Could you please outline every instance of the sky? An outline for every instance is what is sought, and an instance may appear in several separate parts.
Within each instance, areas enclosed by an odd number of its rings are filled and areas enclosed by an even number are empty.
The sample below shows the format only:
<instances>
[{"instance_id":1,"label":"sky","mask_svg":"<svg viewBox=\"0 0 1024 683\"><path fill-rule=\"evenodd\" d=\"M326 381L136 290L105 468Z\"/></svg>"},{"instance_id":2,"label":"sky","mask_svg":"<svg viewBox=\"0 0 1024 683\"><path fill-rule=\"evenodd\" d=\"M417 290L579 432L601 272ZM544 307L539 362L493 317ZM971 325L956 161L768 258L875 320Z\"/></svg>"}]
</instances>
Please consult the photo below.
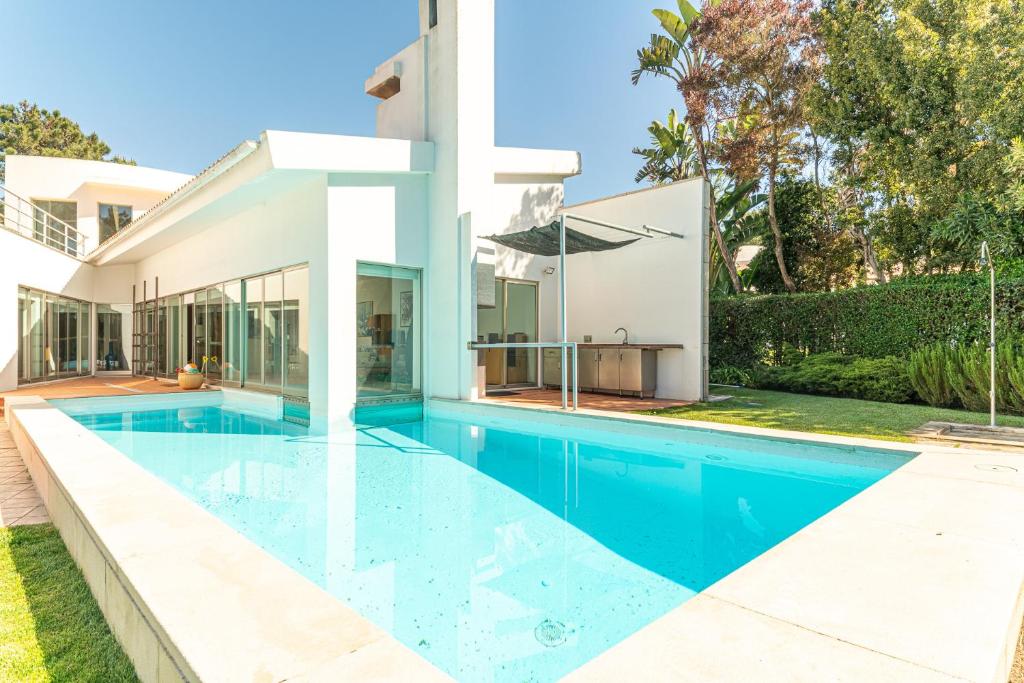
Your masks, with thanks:
<instances>
[{"instance_id":1,"label":"sky","mask_svg":"<svg viewBox=\"0 0 1024 683\"><path fill-rule=\"evenodd\" d=\"M375 99L363 93L363 84L374 68L418 37L416 0L330 1L159 1L0 0L4 22L4 47L0 72L0 103L27 100L70 116L87 132L95 131L118 153L144 166L196 173L242 141L266 129L373 135ZM577 150L583 154L583 175L567 182L567 202L573 203L637 188L632 179L639 164L630 149L647 142L647 126L680 102L670 81L649 79L634 88L629 81L637 50L658 27L650 9L676 6L671 0L496 0L496 143L500 145Z\"/></svg>"}]
</instances>

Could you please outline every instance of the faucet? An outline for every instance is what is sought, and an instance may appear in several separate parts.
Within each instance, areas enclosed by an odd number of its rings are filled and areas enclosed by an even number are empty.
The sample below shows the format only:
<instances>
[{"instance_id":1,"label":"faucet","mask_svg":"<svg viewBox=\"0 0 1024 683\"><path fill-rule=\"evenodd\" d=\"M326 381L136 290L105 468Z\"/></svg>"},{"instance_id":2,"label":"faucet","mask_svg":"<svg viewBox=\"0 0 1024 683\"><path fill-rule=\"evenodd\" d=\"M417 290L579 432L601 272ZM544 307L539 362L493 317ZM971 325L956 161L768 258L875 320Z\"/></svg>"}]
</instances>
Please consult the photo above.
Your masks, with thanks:
<instances>
[{"instance_id":1,"label":"faucet","mask_svg":"<svg viewBox=\"0 0 1024 683\"><path fill-rule=\"evenodd\" d=\"M617 329L616 328L615 333L623 332L625 336L623 341L623 345L627 345L629 344L628 337L628 330L622 327L621 327Z\"/></svg>"}]
</instances>

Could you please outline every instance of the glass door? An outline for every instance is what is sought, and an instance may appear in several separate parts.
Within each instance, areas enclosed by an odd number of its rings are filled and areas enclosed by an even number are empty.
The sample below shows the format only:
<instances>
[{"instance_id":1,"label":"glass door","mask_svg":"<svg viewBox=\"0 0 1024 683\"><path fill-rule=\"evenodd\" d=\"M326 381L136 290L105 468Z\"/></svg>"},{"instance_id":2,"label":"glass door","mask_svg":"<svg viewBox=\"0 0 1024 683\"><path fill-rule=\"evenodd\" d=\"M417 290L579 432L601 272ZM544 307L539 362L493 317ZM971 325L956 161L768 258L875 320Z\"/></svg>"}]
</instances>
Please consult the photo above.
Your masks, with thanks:
<instances>
[{"instance_id":1,"label":"glass door","mask_svg":"<svg viewBox=\"0 0 1024 683\"><path fill-rule=\"evenodd\" d=\"M223 358L221 362L223 381L233 385L240 385L242 381L242 342L244 329L242 314L242 284L240 280L235 280L224 284L224 337Z\"/></svg>"},{"instance_id":2,"label":"glass door","mask_svg":"<svg viewBox=\"0 0 1024 683\"><path fill-rule=\"evenodd\" d=\"M206 307L206 290L199 290L194 293L193 320L192 332L193 336L192 342L193 348L193 361L200 370L203 371L204 358L207 354L206 337L207 324Z\"/></svg>"},{"instance_id":3,"label":"glass door","mask_svg":"<svg viewBox=\"0 0 1024 683\"><path fill-rule=\"evenodd\" d=\"M400 398L418 398L421 391L420 329L421 325L421 276L419 270L383 265L360 263L357 267L355 332L357 353L356 364L357 397L362 402Z\"/></svg>"},{"instance_id":4,"label":"glass door","mask_svg":"<svg viewBox=\"0 0 1024 683\"><path fill-rule=\"evenodd\" d=\"M206 293L207 299L206 315L207 333L207 356L206 373L207 379L216 382L220 380L222 375L223 349L223 320L222 289L218 286L209 288Z\"/></svg>"},{"instance_id":5,"label":"glass door","mask_svg":"<svg viewBox=\"0 0 1024 683\"><path fill-rule=\"evenodd\" d=\"M491 308L479 307L477 317L478 341L482 343L536 343L538 339L538 283L504 278L495 278L495 306ZM495 388L532 386L537 384L538 353L536 349L487 349L485 356L487 386Z\"/></svg>"}]
</instances>

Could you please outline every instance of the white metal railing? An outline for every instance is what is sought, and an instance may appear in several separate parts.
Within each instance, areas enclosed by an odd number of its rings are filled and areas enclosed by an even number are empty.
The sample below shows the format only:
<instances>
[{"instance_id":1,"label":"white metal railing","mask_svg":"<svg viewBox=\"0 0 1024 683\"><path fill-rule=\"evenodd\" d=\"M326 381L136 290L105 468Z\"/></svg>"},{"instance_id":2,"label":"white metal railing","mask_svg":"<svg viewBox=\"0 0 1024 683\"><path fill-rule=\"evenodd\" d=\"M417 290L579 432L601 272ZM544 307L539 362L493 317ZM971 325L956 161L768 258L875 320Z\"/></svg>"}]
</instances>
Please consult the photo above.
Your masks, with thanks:
<instances>
[{"instance_id":1,"label":"white metal railing","mask_svg":"<svg viewBox=\"0 0 1024 683\"><path fill-rule=\"evenodd\" d=\"M0 227L38 242L46 246L78 259L84 258L84 240L77 229L27 200L10 191L0 184Z\"/></svg>"},{"instance_id":2,"label":"white metal railing","mask_svg":"<svg viewBox=\"0 0 1024 683\"><path fill-rule=\"evenodd\" d=\"M578 410L578 347L577 342L544 342L522 343L486 343L468 342L468 350L505 349L516 349L520 348L531 349L558 348L562 350L561 367L561 380L562 410L568 410L568 381L567 356L571 350L573 376L572 381L572 410Z\"/></svg>"}]
</instances>

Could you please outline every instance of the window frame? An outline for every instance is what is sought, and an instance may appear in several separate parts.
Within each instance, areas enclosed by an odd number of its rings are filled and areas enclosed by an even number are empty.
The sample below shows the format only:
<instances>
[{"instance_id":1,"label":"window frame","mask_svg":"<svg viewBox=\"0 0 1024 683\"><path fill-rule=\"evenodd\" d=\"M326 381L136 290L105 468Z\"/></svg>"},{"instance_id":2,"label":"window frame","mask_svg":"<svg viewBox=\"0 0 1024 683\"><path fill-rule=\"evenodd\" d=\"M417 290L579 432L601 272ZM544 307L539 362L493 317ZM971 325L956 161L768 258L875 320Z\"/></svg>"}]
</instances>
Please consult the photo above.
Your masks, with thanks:
<instances>
[{"instance_id":1,"label":"window frame","mask_svg":"<svg viewBox=\"0 0 1024 683\"><path fill-rule=\"evenodd\" d=\"M98 243L102 244L115 236L134 219L134 206L127 204L120 204L109 202L97 202L97 211ZM103 237L104 227L103 219L102 215L103 207L109 207L116 210L112 213L115 219L115 231L106 237ZM123 224L119 223L120 213L115 209L124 209L128 209L128 220Z\"/></svg>"}]
</instances>

